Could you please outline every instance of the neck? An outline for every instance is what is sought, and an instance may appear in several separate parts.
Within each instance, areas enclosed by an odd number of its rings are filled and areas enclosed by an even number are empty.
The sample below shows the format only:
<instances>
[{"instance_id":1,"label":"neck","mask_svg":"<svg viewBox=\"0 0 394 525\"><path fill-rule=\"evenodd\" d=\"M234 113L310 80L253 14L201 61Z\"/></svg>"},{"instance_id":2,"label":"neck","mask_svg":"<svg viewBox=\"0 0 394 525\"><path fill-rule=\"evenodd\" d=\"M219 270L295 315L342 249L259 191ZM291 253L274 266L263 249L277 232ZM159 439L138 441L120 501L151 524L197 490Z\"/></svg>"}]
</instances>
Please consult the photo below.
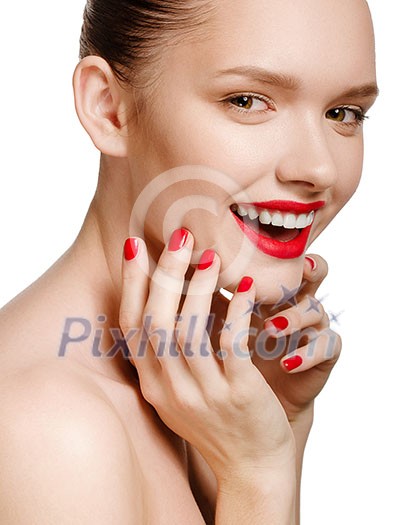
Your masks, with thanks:
<instances>
[{"instance_id":1,"label":"neck","mask_svg":"<svg viewBox=\"0 0 394 525\"><path fill-rule=\"evenodd\" d=\"M73 310L78 311L92 324L92 335L96 329L103 329L103 334L100 343L100 348L105 354L115 343L110 329L119 330L118 318L121 293L121 270L124 240L129 236L129 220L134 200L133 189L127 160L102 157L97 189L80 232L72 246L59 262L61 274L69 276L67 280L71 285L67 294L67 302ZM121 352L113 359L93 359L90 340L84 352L78 352L78 359L90 367L108 376L121 381L128 379L130 363L124 359ZM96 320L104 315L106 319L105 323Z\"/></svg>"}]
</instances>

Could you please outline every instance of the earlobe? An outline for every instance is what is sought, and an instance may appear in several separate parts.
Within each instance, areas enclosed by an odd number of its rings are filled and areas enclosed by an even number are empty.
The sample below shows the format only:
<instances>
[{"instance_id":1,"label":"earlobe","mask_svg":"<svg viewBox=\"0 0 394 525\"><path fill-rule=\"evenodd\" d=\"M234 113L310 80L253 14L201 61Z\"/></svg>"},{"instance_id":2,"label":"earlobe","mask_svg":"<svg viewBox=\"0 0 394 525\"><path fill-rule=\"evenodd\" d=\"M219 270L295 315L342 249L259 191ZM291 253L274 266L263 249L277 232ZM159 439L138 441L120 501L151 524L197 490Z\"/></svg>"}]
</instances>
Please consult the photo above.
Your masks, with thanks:
<instances>
[{"instance_id":1,"label":"earlobe","mask_svg":"<svg viewBox=\"0 0 394 525\"><path fill-rule=\"evenodd\" d=\"M99 56L88 56L81 60L75 70L73 78L74 97L76 110L80 121L95 145L103 153L115 157L126 157L128 140L127 125L127 110L121 95L121 86L117 81L108 63Z\"/></svg>"}]
</instances>

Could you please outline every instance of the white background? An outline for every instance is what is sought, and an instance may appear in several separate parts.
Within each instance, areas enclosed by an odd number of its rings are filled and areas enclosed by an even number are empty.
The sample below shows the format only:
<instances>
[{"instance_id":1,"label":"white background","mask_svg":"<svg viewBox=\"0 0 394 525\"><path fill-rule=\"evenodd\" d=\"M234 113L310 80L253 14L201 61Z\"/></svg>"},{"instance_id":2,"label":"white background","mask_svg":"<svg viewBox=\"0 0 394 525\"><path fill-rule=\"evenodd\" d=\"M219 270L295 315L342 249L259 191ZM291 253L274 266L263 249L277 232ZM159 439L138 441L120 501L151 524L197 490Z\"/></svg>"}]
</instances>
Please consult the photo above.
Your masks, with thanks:
<instances>
[{"instance_id":1,"label":"white background","mask_svg":"<svg viewBox=\"0 0 394 525\"><path fill-rule=\"evenodd\" d=\"M393 411L392 371L394 347L391 333L392 301L393 235L391 231L392 201L394 190L392 159L394 153L392 103L394 84L392 56L393 38L391 2L370 0L377 37L378 76L381 95L366 125L366 160L363 180L357 195L315 244L314 250L328 259L331 271L322 291L327 309L335 314L340 313L340 325L334 325L344 339L344 351L331 379L316 403L316 416L304 463L303 500L303 525L392 524L393 432L391 422ZM1 253L0 264L0 306L6 302L41 274L74 241L95 188L99 156L78 121L74 111L71 78L78 56L78 43L84 0L69 0L65 2L19 0L3 3L1 11L1 81L0 92L1 114L1 175L0 208Z\"/></svg>"}]
</instances>

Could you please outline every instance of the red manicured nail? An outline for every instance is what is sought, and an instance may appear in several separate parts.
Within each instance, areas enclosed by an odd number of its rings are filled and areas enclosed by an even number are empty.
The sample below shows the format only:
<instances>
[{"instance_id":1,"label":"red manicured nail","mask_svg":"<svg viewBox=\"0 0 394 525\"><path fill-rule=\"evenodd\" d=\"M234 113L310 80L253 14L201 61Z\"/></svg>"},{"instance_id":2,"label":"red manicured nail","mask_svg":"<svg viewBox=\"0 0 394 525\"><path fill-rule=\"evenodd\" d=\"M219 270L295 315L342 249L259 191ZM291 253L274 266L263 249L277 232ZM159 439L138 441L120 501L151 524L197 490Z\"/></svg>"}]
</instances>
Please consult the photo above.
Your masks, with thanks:
<instances>
[{"instance_id":1,"label":"red manicured nail","mask_svg":"<svg viewBox=\"0 0 394 525\"><path fill-rule=\"evenodd\" d=\"M189 233L188 230L181 228L182 229L175 230L172 235L170 241L169 240L168 250L173 252L179 250L186 244Z\"/></svg>"},{"instance_id":2,"label":"red manicured nail","mask_svg":"<svg viewBox=\"0 0 394 525\"><path fill-rule=\"evenodd\" d=\"M270 325L272 324L278 332L284 330L289 326L289 322L287 318L283 316L279 316L269 320L268 323Z\"/></svg>"},{"instance_id":3,"label":"red manicured nail","mask_svg":"<svg viewBox=\"0 0 394 525\"><path fill-rule=\"evenodd\" d=\"M136 257L138 253L138 240L135 238L129 238L125 241L124 248L124 256L127 261L133 260Z\"/></svg>"},{"instance_id":4,"label":"red manicured nail","mask_svg":"<svg viewBox=\"0 0 394 525\"><path fill-rule=\"evenodd\" d=\"M289 372L298 368L302 365L303 361L302 357L298 355L289 358L283 361L282 363L285 369Z\"/></svg>"},{"instance_id":5,"label":"red manicured nail","mask_svg":"<svg viewBox=\"0 0 394 525\"><path fill-rule=\"evenodd\" d=\"M316 270L317 266L317 265L316 261L311 257L307 256L305 258L310 264L312 268L312 271Z\"/></svg>"},{"instance_id":6,"label":"red manicured nail","mask_svg":"<svg viewBox=\"0 0 394 525\"><path fill-rule=\"evenodd\" d=\"M254 281L252 281L254 280L250 277L247 276L242 279L238 286L237 291L243 293L241 292L246 292L250 290L252 286Z\"/></svg>"},{"instance_id":7,"label":"red manicured nail","mask_svg":"<svg viewBox=\"0 0 394 525\"><path fill-rule=\"evenodd\" d=\"M207 269L211 267L214 261L215 253L213 250L206 250L202 255L199 262L198 267L199 270L203 270Z\"/></svg>"}]
</instances>

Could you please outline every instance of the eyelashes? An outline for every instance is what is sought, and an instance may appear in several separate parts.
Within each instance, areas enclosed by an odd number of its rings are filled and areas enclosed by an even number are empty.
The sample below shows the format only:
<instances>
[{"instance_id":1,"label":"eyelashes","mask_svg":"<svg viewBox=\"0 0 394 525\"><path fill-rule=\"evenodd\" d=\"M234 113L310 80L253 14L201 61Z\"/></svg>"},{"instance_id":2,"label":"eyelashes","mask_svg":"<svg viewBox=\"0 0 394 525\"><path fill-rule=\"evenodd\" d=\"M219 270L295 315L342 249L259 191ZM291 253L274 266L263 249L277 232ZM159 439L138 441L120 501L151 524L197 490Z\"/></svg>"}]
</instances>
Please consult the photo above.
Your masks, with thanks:
<instances>
[{"instance_id":1,"label":"eyelashes","mask_svg":"<svg viewBox=\"0 0 394 525\"><path fill-rule=\"evenodd\" d=\"M336 122L343 124L356 126L357 127L362 125L364 121L368 118L364 111L360 107L346 106L340 106L326 112L326 116L327 118ZM354 120L349 122L346 119L349 113L353 115Z\"/></svg>"},{"instance_id":2,"label":"eyelashes","mask_svg":"<svg viewBox=\"0 0 394 525\"><path fill-rule=\"evenodd\" d=\"M265 113L274 108L273 102L269 98L264 96L251 93L242 93L238 94L235 94L222 101L228 109L244 115L251 114L260 114ZM256 110L252 111L252 106L257 106Z\"/></svg>"},{"instance_id":3,"label":"eyelashes","mask_svg":"<svg viewBox=\"0 0 394 525\"><path fill-rule=\"evenodd\" d=\"M237 114L246 119L254 118L257 119L265 114L275 110L275 106L272 100L267 97L253 93L239 93L226 98L222 102L228 110ZM369 118L361 107L348 105L342 105L333 108L326 112L326 118L346 128L356 128L361 127L364 121Z\"/></svg>"}]
</instances>

